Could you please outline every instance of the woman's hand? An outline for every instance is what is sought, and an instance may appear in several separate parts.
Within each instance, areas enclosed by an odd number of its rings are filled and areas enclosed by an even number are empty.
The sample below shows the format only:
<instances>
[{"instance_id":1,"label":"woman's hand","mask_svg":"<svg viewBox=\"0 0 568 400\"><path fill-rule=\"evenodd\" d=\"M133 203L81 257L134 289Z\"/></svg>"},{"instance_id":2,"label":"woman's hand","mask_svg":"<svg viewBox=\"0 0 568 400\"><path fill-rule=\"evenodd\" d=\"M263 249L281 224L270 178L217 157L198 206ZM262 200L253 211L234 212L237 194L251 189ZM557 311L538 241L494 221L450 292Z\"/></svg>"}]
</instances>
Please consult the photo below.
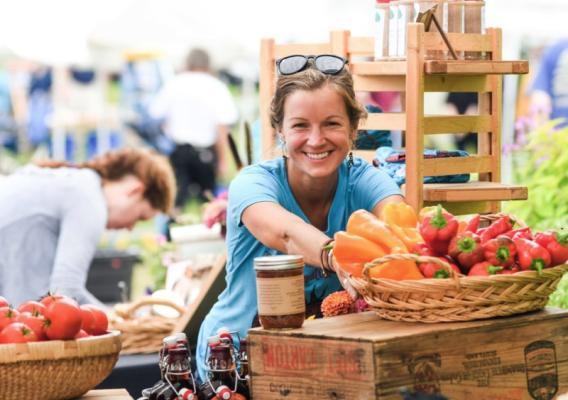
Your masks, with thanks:
<instances>
[{"instance_id":1,"label":"woman's hand","mask_svg":"<svg viewBox=\"0 0 568 400\"><path fill-rule=\"evenodd\" d=\"M331 258L331 262L329 263L329 267L335 272L341 285L348 293L351 297L355 300L360 297L359 293L356 290L351 284L348 278L348 274L340 268L333 256L329 258Z\"/></svg>"}]
</instances>

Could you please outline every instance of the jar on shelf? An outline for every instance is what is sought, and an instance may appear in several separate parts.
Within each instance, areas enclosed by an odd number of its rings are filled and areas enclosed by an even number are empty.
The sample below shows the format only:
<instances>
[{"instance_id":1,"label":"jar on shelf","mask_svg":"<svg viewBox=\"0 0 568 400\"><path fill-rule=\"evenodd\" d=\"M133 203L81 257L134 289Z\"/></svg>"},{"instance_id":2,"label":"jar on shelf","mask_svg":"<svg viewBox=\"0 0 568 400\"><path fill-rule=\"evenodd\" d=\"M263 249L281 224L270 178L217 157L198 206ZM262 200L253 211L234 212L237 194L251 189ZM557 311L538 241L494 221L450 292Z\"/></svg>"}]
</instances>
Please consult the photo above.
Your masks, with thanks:
<instances>
[{"instance_id":1,"label":"jar on shelf","mask_svg":"<svg viewBox=\"0 0 568 400\"><path fill-rule=\"evenodd\" d=\"M444 12L446 23L446 32L451 33L464 33L464 8L465 0L448 0L444 5ZM456 54L459 59L463 59L464 55L463 51L456 50Z\"/></svg>"},{"instance_id":2,"label":"jar on shelf","mask_svg":"<svg viewBox=\"0 0 568 400\"><path fill-rule=\"evenodd\" d=\"M397 35L397 58L406 58L407 48L407 25L410 23L415 21L417 15L415 12L415 4L414 0L400 0L398 8Z\"/></svg>"},{"instance_id":3,"label":"jar on shelf","mask_svg":"<svg viewBox=\"0 0 568 400\"><path fill-rule=\"evenodd\" d=\"M374 60L383 60L389 58L389 26L390 22L389 18L390 10L390 0L376 0L375 9L375 16L374 20L375 26L374 49Z\"/></svg>"},{"instance_id":4,"label":"jar on shelf","mask_svg":"<svg viewBox=\"0 0 568 400\"><path fill-rule=\"evenodd\" d=\"M398 33L399 11L399 0L391 0L389 3L389 15L388 54L390 59L396 59L398 56Z\"/></svg>"},{"instance_id":5,"label":"jar on shelf","mask_svg":"<svg viewBox=\"0 0 568 400\"><path fill-rule=\"evenodd\" d=\"M435 11L434 14L438 23L443 30L444 25L445 25L443 5L444 1L442 0L416 0L415 4L415 8L416 16L417 17L419 13L423 13L435 7ZM443 50L426 49L424 55L425 59L435 60L436 59L443 59L447 58L447 51ZM432 22L429 27L428 32L438 32L437 28L433 21Z\"/></svg>"},{"instance_id":6,"label":"jar on shelf","mask_svg":"<svg viewBox=\"0 0 568 400\"><path fill-rule=\"evenodd\" d=\"M481 34L485 33L485 18L484 14L485 10L485 2L478 0L465 0L463 12L464 14L464 33L475 34ZM464 54L464 58L472 60L485 59L487 55L483 52L467 51Z\"/></svg>"},{"instance_id":7,"label":"jar on shelf","mask_svg":"<svg viewBox=\"0 0 568 400\"><path fill-rule=\"evenodd\" d=\"M303 257L298 255L277 255L273 256L258 257L254 259L254 266L256 273L256 279L259 321L264 329L293 329L301 327L305 318L304 271L304 264Z\"/></svg>"}]
</instances>

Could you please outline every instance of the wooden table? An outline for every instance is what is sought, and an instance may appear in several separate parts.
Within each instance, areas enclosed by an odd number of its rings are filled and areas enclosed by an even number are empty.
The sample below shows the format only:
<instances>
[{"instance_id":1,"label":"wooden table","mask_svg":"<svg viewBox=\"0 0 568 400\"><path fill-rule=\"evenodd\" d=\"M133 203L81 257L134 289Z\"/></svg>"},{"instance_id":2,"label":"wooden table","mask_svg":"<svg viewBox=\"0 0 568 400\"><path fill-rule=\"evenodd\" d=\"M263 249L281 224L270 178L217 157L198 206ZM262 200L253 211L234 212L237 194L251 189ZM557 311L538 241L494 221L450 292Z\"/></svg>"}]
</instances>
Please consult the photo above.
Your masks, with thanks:
<instances>
[{"instance_id":1,"label":"wooden table","mask_svg":"<svg viewBox=\"0 0 568 400\"><path fill-rule=\"evenodd\" d=\"M134 400L128 393L125 389L106 389L104 390L92 390L87 393L82 397L78 400Z\"/></svg>"}]
</instances>

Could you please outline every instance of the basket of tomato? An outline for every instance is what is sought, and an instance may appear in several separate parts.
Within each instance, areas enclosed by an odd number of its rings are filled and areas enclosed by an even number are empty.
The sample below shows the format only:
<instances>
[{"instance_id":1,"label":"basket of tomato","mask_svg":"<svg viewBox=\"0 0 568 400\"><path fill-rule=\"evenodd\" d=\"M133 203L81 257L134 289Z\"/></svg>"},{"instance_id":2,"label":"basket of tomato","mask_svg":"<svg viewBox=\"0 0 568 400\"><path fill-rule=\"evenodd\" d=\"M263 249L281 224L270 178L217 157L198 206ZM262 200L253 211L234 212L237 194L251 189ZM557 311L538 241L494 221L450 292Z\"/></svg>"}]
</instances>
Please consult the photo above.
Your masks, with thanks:
<instances>
[{"instance_id":1,"label":"basket of tomato","mask_svg":"<svg viewBox=\"0 0 568 400\"><path fill-rule=\"evenodd\" d=\"M38 301L27 301L16 309L11 307L6 299L0 297L0 392L2 399L31 399L56 400L77 398L95 387L109 375L117 360L121 347L120 332L108 332L108 322L105 312L96 306L88 305L79 306L73 299L60 295L49 295Z\"/></svg>"},{"instance_id":2,"label":"basket of tomato","mask_svg":"<svg viewBox=\"0 0 568 400\"><path fill-rule=\"evenodd\" d=\"M380 218L361 209L350 215L346 231L336 232L333 248L333 258L346 275L346 279L380 317L391 320L428 322L465 321L512 315L544 308L549 297L568 268L568 234L556 231L534 232L515 217L506 214L476 215L466 220L460 220L439 206L426 208L417 215L410 206L403 203L392 203L383 207Z\"/></svg>"}]
</instances>

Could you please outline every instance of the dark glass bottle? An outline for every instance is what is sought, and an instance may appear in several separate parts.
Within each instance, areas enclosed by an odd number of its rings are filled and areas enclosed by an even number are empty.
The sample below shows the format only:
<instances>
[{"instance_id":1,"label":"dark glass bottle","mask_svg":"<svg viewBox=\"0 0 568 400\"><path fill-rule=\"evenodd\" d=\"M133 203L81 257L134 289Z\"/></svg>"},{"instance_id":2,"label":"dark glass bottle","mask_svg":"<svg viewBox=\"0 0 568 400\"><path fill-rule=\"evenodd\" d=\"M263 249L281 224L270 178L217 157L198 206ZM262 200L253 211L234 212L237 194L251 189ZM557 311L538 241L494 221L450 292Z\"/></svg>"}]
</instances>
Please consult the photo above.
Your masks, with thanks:
<instances>
[{"instance_id":1,"label":"dark glass bottle","mask_svg":"<svg viewBox=\"0 0 568 400\"><path fill-rule=\"evenodd\" d=\"M188 348L181 346L180 347L170 348L169 347L165 362L164 379L164 384L151 393L149 400L176 400L180 399L189 400L195 399L197 395L195 384L190 367Z\"/></svg>"},{"instance_id":2,"label":"dark glass bottle","mask_svg":"<svg viewBox=\"0 0 568 400\"><path fill-rule=\"evenodd\" d=\"M237 393L242 394L246 399L250 398L250 380L248 358L248 343L246 338L239 340L238 358L237 375L238 382L237 383Z\"/></svg>"},{"instance_id":3,"label":"dark glass bottle","mask_svg":"<svg viewBox=\"0 0 568 400\"><path fill-rule=\"evenodd\" d=\"M236 375L235 365L231 350L231 346L218 341L213 340L213 336L209 342L209 354L207 362L208 373L204 383L199 386L199 400L210 400L216 398L220 400L229 400L234 399L233 393L235 389Z\"/></svg>"}]
</instances>

